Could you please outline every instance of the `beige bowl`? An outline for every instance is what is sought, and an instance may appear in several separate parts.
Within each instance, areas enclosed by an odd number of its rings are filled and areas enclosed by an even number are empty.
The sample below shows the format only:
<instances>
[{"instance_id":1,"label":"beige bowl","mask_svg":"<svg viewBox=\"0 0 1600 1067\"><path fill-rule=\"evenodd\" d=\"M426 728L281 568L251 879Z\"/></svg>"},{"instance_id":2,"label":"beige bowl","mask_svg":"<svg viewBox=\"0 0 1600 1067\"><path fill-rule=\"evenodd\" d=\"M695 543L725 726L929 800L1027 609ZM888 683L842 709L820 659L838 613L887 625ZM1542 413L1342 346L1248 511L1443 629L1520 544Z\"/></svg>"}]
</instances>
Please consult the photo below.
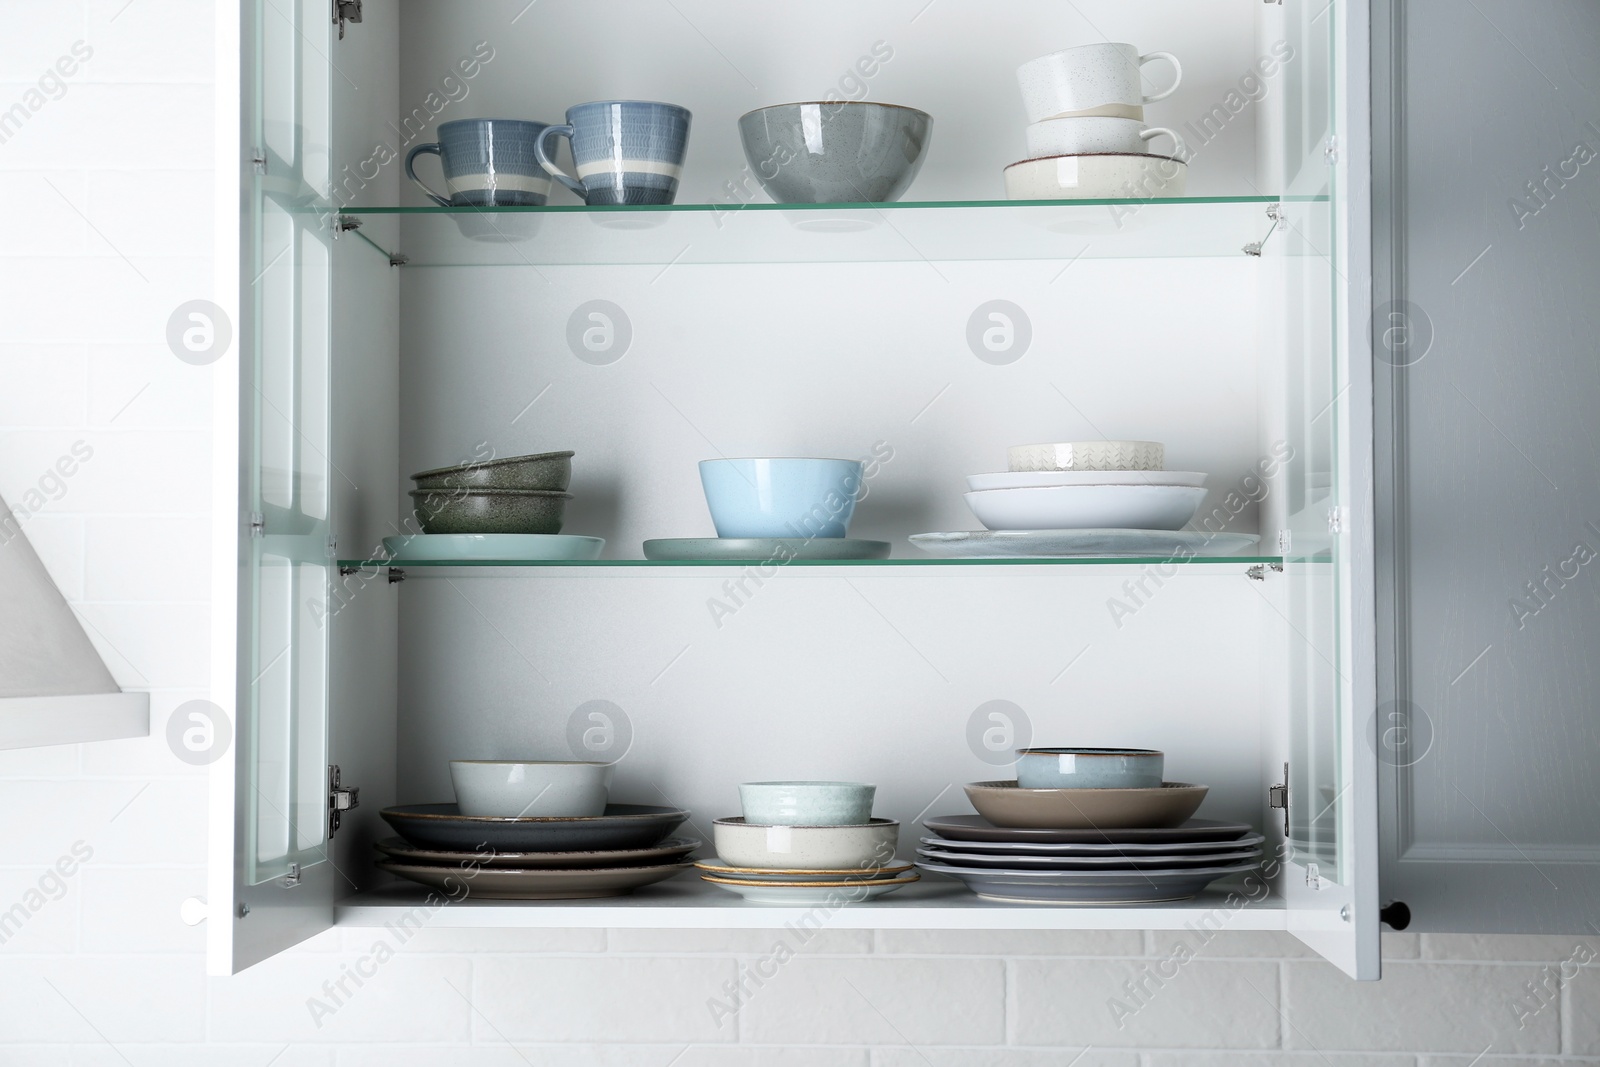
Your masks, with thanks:
<instances>
[{"instance_id":1,"label":"beige bowl","mask_svg":"<svg viewBox=\"0 0 1600 1067\"><path fill-rule=\"evenodd\" d=\"M1009 471L1016 472L1059 471L1131 471L1162 470L1164 465L1164 446L1160 442L1127 440L1101 440L1018 445L1008 448Z\"/></svg>"},{"instance_id":2,"label":"beige bowl","mask_svg":"<svg viewBox=\"0 0 1600 1067\"><path fill-rule=\"evenodd\" d=\"M852 870L893 864L897 846L899 822L875 817L866 824L830 826L773 826L749 824L742 818L714 819L713 835L718 857L725 864L736 867L793 870Z\"/></svg>"},{"instance_id":3,"label":"beige bowl","mask_svg":"<svg viewBox=\"0 0 1600 1067\"><path fill-rule=\"evenodd\" d=\"M1007 197L1014 200L1127 199L1182 198L1186 187L1187 165L1174 157L1140 153L1096 153L1052 156L1021 161L1004 168Z\"/></svg>"},{"instance_id":4,"label":"beige bowl","mask_svg":"<svg viewBox=\"0 0 1600 1067\"><path fill-rule=\"evenodd\" d=\"M1209 790L1206 786L1166 781L1161 788L1028 789L1019 787L1015 781L992 781L968 784L965 789L969 799L978 812L996 826L1055 829L1101 829L1166 828L1179 826L1193 816Z\"/></svg>"}]
</instances>

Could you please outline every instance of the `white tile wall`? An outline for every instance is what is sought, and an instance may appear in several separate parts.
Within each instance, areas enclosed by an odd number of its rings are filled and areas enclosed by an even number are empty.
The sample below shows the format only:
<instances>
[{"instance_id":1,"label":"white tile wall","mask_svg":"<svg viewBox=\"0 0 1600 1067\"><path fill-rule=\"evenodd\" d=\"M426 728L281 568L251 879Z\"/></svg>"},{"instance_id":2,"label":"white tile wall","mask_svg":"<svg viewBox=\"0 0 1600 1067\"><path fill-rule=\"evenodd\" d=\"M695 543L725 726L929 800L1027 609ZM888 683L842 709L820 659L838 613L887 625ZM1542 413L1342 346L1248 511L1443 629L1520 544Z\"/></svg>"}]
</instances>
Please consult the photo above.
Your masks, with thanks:
<instances>
[{"instance_id":1,"label":"white tile wall","mask_svg":"<svg viewBox=\"0 0 1600 1067\"><path fill-rule=\"evenodd\" d=\"M159 728L177 704L206 685L205 543L210 399L208 371L177 362L163 345L164 320L177 303L209 294L210 4L202 0L0 0L0 107L18 99L34 76L83 38L95 55L0 151L0 199L10 205L0 232L0 494L14 503L75 439L91 441L96 457L26 526L48 568L88 621L122 685L152 691L154 738L0 755L0 914L78 839L95 855L0 948L0 1067L509 1067L531 1063L556 1067L1263 1067L1448 1067L1600 1063L1600 974L1590 964L1565 983L1564 994L1519 1025L1513 1002L1578 943L1570 937L1388 937L1383 984L1354 986L1282 934L1223 934L1163 985L1121 1030L1106 1007L1122 983L1170 955L1174 934L827 932L752 993L734 1018L719 1028L705 1005L768 951L770 933L424 931L317 1028L306 1003L368 947L373 931L340 930L233 979L204 978L199 931L178 921L180 900L202 892L204 778L168 753Z\"/></svg>"}]
</instances>

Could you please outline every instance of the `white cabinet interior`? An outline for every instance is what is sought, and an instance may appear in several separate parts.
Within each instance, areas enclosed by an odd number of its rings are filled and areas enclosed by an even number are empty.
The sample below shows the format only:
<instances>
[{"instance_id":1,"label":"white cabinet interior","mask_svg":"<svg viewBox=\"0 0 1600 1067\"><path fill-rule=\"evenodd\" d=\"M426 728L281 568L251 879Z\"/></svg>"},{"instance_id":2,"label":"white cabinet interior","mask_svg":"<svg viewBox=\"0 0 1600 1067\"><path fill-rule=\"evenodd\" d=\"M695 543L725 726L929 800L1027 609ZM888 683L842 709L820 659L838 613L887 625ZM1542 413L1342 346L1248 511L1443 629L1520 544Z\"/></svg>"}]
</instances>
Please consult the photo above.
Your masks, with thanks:
<instances>
[{"instance_id":1,"label":"white cabinet interior","mask_svg":"<svg viewBox=\"0 0 1600 1067\"><path fill-rule=\"evenodd\" d=\"M328 580L328 596L282 588L271 631L241 645L239 701L272 730L276 816L250 798L261 771L243 743L232 785L256 814L234 816L214 967L246 967L322 922L386 922L422 897L385 883L369 863L383 805L449 798L448 759L563 754L588 702L609 701L627 731L613 795L689 808L695 837L735 807L738 781L775 777L857 778L880 784L878 813L903 820L902 853L912 852L922 815L966 809L959 784L1008 773L967 739L980 704L1012 701L1035 741L1147 745L1168 752L1169 777L1211 785L1204 814L1247 820L1285 839L1266 797L1290 763L1291 827L1267 897L1232 908L1224 890L1174 906L1128 909L993 907L932 881L832 921L859 926L1176 928L1195 921L1295 931L1352 974L1376 976L1372 785L1350 708L1365 698L1358 588L1371 567L1364 527L1369 441L1350 434L1347 407L1367 394L1342 345L1347 228L1330 141L1343 36L1363 33L1342 1L1317 14L1251 2L1057 3L828 3L760 11L729 2L630 4L628 20L600 19L577 1L369 4L326 63L267 18L261 40L298 54L298 91L277 97L297 135L267 170L299 195L333 184L286 223L283 261L268 242L240 259L299 300L257 305L261 328L299 329L274 341L250 330L262 367L286 366L278 403L243 408L302 469L279 534L269 514L266 541ZM571 447L578 453L566 531L607 537L607 560L638 559L643 538L710 534L694 462L719 455L889 455L858 509L852 535L892 541L897 561L877 566L787 568L764 584L730 591L739 567L410 568L398 587L385 569L312 564L324 520L344 561L367 560L405 518L409 472L469 458L486 445L502 455ZM1223 563L916 566L909 533L975 528L961 499L962 475L1001 467L1008 443L1101 436L1163 439L1171 467L1209 472L1208 528L1262 534L1261 555ZM473 242L449 213L394 211L424 203L392 160L427 135L406 117L526 116L555 122L570 103L626 97L682 102L696 113L680 204L725 204L729 211L523 213L532 229L518 244ZM1001 204L1000 167L1024 155L1013 68L1042 50L1109 38L1181 55L1185 89L1149 110L1150 122L1184 129L1193 153L1189 203L1014 207ZM830 93L915 105L936 116L929 158L906 199L940 205L867 211L745 211L736 117L754 106ZM442 925L771 925L785 919L686 879L647 894L571 906L473 901L435 914ZM329 758L362 795L328 848L312 832L314 750L325 734ZM982 358L968 343L969 319L994 298L1021 308L1029 337L1008 363ZM605 363L579 357L567 340L573 316L600 299L626 316L628 347ZM271 692L243 669L246 658L270 681L278 653L311 668ZM893 54L867 77L849 72L883 41ZM311 308L328 263L327 319ZM254 588L241 585L241 612L255 625ZM324 653L328 699L313 691ZM316 415L326 380L326 443Z\"/></svg>"}]
</instances>

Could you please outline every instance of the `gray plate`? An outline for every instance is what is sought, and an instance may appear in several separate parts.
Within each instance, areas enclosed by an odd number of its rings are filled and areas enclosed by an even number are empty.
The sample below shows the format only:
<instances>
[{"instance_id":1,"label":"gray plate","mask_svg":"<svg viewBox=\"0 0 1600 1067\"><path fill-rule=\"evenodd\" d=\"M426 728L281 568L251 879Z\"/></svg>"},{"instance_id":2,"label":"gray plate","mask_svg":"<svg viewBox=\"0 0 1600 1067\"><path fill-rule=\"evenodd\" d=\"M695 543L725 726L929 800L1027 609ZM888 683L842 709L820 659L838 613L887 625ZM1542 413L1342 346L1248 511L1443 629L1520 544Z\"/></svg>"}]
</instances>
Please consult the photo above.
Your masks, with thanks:
<instances>
[{"instance_id":1,"label":"gray plate","mask_svg":"<svg viewBox=\"0 0 1600 1067\"><path fill-rule=\"evenodd\" d=\"M1261 833L1252 833L1238 839L1164 842L1131 842L1053 843L1029 841L986 841L958 840L937 836L922 836L920 843L938 851L968 852L999 856L1006 855L1080 856L1113 855L1134 857L1153 854L1178 856L1189 853L1216 852L1260 846L1266 840Z\"/></svg>"},{"instance_id":2,"label":"gray plate","mask_svg":"<svg viewBox=\"0 0 1600 1067\"><path fill-rule=\"evenodd\" d=\"M1259 543L1259 536L1239 534L1216 534L1188 531L1157 531L1110 529L1048 531L984 531L916 534L908 539L928 554L948 558L1058 558L1067 557L1150 558L1219 557L1234 555Z\"/></svg>"},{"instance_id":3,"label":"gray plate","mask_svg":"<svg viewBox=\"0 0 1600 1067\"><path fill-rule=\"evenodd\" d=\"M473 853L488 848L503 852L561 852L649 848L655 846L689 817L687 811L663 806L629 804L608 804L603 815L590 817L473 817L460 815L456 803L395 806L381 810L380 815L411 844L424 849Z\"/></svg>"},{"instance_id":4,"label":"gray plate","mask_svg":"<svg viewBox=\"0 0 1600 1067\"><path fill-rule=\"evenodd\" d=\"M653 560L701 561L736 560L784 562L791 559L808 560L863 560L888 558L892 548L888 542L843 538L820 538L679 538L646 540L643 544L644 557Z\"/></svg>"},{"instance_id":5,"label":"gray plate","mask_svg":"<svg viewBox=\"0 0 1600 1067\"><path fill-rule=\"evenodd\" d=\"M1160 854L1135 857L1123 856L1072 856L998 855L923 848L917 850L918 856L931 862L944 863L964 868L1026 870L1081 871L1112 870L1135 871L1191 869L1231 865L1235 863L1260 860L1263 851L1257 847L1186 855Z\"/></svg>"},{"instance_id":6,"label":"gray plate","mask_svg":"<svg viewBox=\"0 0 1600 1067\"><path fill-rule=\"evenodd\" d=\"M925 861L917 864L922 869L954 877L979 896L993 901L1019 903L1050 903L1092 905L1145 904L1188 900L1219 878L1257 870L1259 861L1228 866L1180 870L1124 871L1003 871L963 868Z\"/></svg>"},{"instance_id":7,"label":"gray plate","mask_svg":"<svg viewBox=\"0 0 1600 1067\"><path fill-rule=\"evenodd\" d=\"M635 849L562 852L507 852L496 850L477 852L432 850L416 848L400 838L388 838L374 843L379 851L404 864L458 866L466 864L509 869L602 868L641 865L657 865L684 857L704 843L696 839L673 837L663 840L653 847Z\"/></svg>"},{"instance_id":8,"label":"gray plate","mask_svg":"<svg viewBox=\"0 0 1600 1067\"><path fill-rule=\"evenodd\" d=\"M923 826L946 838L960 841L1025 842L1056 844L1107 844L1233 841L1254 832L1249 824L1193 817L1180 826L1168 828L1130 828L1113 830L1018 828L997 827L979 815L935 816L924 820Z\"/></svg>"},{"instance_id":9,"label":"gray plate","mask_svg":"<svg viewBox=\"0 0 1600 1067\"><path fill-rule=\"evenodd\" d=\"M642 886L665 880L692 868L690 860L660 865L597 869L558 869L516 870L484 868L466 871L455 868L379 861L377 867L404 878L441 890L455 900L464 898L545 900L620 896Z\"/></svg>"}]
</instances>

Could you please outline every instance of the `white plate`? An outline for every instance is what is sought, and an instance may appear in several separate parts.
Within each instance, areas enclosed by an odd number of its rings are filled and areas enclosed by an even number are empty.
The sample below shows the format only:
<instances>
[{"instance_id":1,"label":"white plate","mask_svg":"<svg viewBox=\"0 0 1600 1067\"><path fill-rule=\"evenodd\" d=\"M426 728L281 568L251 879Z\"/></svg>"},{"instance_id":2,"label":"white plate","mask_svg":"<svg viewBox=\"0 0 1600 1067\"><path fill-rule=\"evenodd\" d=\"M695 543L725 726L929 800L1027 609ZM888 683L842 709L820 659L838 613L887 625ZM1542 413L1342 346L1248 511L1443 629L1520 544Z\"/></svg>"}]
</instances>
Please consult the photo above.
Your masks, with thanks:
<instances>
[{"instance_id":1,"label":"white plate","mask_svg":"<svg viewBox=\"0 0 1600 1067\"><path fill-rule=\"evenodd\" d=\"M1116 528L1177 531L1193 518L1207 491L1200 487L1141 485L1082 485L988 490L965 493L965 499L979 520L990 530L1067 530Z\"/></svg>"},{"instance_id":2,"label":"white plate","mask_svg":"<svg viewBox=\"0 0 1600 1067\"><path fill-rule=\"evenodd\" d=\"M1006 855L1091 856L1115 855L1136 856L1162 855L1175 856L1192 853L1218 852L1259 847L1265 842L1264 834L1253 833L1231 840L1179 841L1154 842L1142 841L1117 842L1045 843L1029 841L983 841L954 839L936 835L920 837L923 846L940 851L978 853L998 856Z\"/></svg>"},{"instance_id":3,"label":"white plate","mask_svg":"<svg viewBox=\"0 0 1600 1067\"><path fill-rule=\"evenodd\" d=\"M741 884L735 880L703 875L705 881L742 896L745 900L755 903L786 905L838 905L868 901L892 892L919 880L920 875L913 873L893 880L873 882L840 882L804 884Z\"/></svg>"},{"instance_id":4,"label":"white plate","mask_svg":"<svg viewBox=\"0 0 1600 1067\"><path fill-rule=\"evenodd\" d=\"M392 557L403 560L503 560L507 561L588 560L598 559L605 544L604 538L572 535L528 534L418 534L409 536L383 538L384 548Z\"/></svg>"},{"instance_id":5,"label":"white plate","mask_svg":"<svg viewBox=\"0 0 1600 1067\"><path fill-rule=\"evenodd\" d=\"M1187 165L1175 158L1150 154L1103 153L1053 156L1018 162L1003 169L1008 198L1015 200L1080 199L1143 199L1183 197L1186 185Z\"/></svg>"},{"instance_id":6,"label":"white plate","mask_svg":"<svg viewBox=\"0 0 1600 1067\"><path fill-rule=\"evenodd\" d=\"M914 868L914 863L897 861L889 864L855 869L815 870L780 868L748 868L729 864L718 858L696 861L695 867L704 874L739 881L760 882L770 884L801 884L823 882L862 882L892 880L903 877Z\"/></svg>"},{"instance_id":7,"label":"white plate","mask_svg":"<svg viewBox=\"0 0 1600 1067\"><path fill-rule=\"evenodd\" d=\"M914 545L934 556L950 558L1150 558L1162 560L1230 556L1257 545L1259 537L1255 535L1180 531L1174 532L1118 529L1078 530L983 531L916 534L908 538Z\"/></svg>"},{"instance_id":8,"label":"white plate","mask_svg":"<svg viewBox=\"0 0 1600 1067\"><path fill-rule=\"evenodd\" d=\"M1207 476L1201 472L1142 470L1113 471L1109 470L1073 470L1069 471L1035 471L987 473L966 476L969 490L980 491L1005 489L1097 485L1144 485L1201 487Z\"/></svg>"}]
</instances>

